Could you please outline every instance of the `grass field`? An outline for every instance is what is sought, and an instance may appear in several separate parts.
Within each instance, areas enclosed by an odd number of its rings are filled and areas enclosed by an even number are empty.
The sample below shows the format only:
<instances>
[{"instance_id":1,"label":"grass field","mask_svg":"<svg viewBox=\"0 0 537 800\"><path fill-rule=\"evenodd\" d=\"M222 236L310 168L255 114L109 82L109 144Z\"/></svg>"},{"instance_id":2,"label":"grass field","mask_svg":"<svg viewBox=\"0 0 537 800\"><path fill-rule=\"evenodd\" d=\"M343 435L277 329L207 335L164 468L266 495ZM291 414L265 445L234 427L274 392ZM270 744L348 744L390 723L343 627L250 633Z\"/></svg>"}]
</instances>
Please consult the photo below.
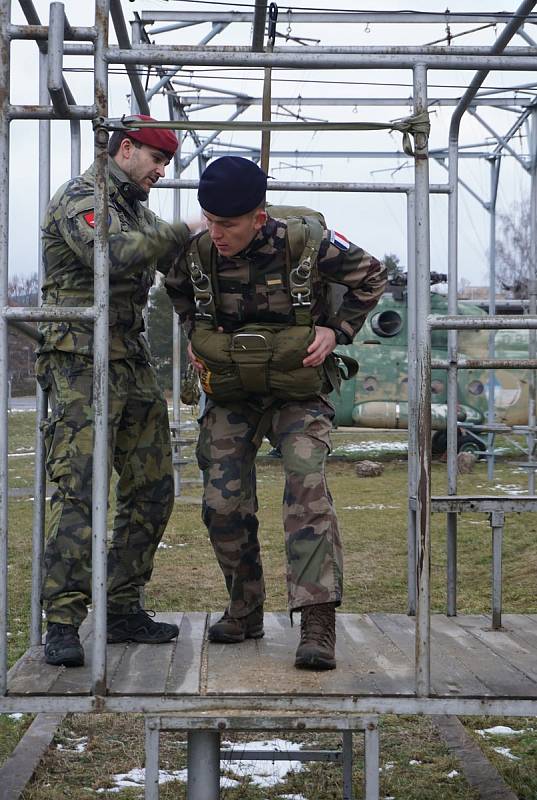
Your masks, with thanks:
<instances>
[{"instance_id":1,"label":"grass field","mask_svg":"<svg viewBox=\"0 0 537 800\"><path fill-rule=\"evenodd\" d=\"M403 447L404 433L335 432L334 443L338 457L329 461L328 478L338 511L345 547L345 612L406 611L406 563L407 465ZM75 715L67 718L23 800L83 800L110 795L107 789L126 799L144 796L135 771L120 791L115 777L143 767L143 726L141 717L117 715ZM468 787L457 762L442 743L428 718L418 717L384 717L381 730L381 797L399 800L473 800L477 795ZM224 608L226 598L223 583L200 517L199 505L177 505L157 556L154 575L146 593L146 606L158 610L204 610ZM537 799L537 720L464 718L464 724L521 799ZM9 586L9 659L11 664L26 650L29 608L32 499L30 495L10 499ZM262 547L270 612L286 609L284 549L281 522L282 468L277 459L261 458L257 467ZM504 611L536 613L537 519L532 514L509 515L504 540ZM273 800L277 799L330 800L341 797L341 769L327 764L311 764L299 772L289 773L278 782L259 782L245 764L242 777L232 777L236 784L222 790L222 796L231 800ZM485 515L462 515L459 527L459 577L458 606L461 613L489 612L490 600L490 529ZM14 412L10 417L9 475L11 488L32 488L34 414ZM526 488L526 475L506 458L499 461L492 484L487 480L485 463L478 462L471 474L460 476L460 494L504 493ZM164 734L160 769L167 770L169 782L161 786L161 798L184 798L185 742L180 737ZM445 540L443 515L433 516L432 609L445 610ZM19 719L0 714L0 762L5 759L32 719L27 714ZM356 458L382 458L385 472L377 478L357 478L355 471ZM438 494L445 492L445 464L433 463L433 491ZM293 738L309 747L338 746L338 741L326 736ZM362 760L359 739L357 735L356 792L360 798ZM517 732L510 735L475 733L502 724ZM196 482L185 485L185 494L198 495L202 488ZM199 473L193 463L186 468L184 477L195 480ZM195 431L193 418L185 420Z\"/></svg>"}]
</instances>

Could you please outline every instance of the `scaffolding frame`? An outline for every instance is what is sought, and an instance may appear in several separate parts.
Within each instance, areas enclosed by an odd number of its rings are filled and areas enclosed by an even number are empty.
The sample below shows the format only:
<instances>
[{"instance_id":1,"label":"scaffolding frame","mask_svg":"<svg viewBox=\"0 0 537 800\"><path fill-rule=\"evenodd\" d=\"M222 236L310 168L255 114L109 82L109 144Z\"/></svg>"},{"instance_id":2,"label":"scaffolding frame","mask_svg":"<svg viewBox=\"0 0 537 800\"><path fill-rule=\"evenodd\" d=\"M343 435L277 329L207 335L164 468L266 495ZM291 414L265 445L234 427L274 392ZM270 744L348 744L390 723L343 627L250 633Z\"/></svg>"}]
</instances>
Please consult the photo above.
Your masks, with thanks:
<instances>
[{"instance_id":1,"label":"scaffolding frame","mask_svg":"<svg viewBox=\"0 0 537 800\"><path fill-rule=\"evenodd\" d=\"M108 117L108 68L114 64L126 65L138 109L148 112L148 100L159 88L144 93L138 69L142 65L190 65L275 67L404 69L413 72L413 113L428 111L428 69L478 70L452 116L447 153L449 160L448 183L430 186L428 140L426 133L415 133L414 182L410 184L295 183L275 182L271 188L320 191L399 192L407 198L409 319L415 323L409 339L409 372L409 504L408 511L409 613L416 613L415 697L392 698L321 697L305 704L304 699L260 697L258 706L266 711L325 714L442 713L531 715L537 713L537 700L514 698L431 698L430 653L430 516L435 504L430 485L430 335L435 329L449 330L448 397L448 614L456 613L456 536L457 510L456 430L457 370L469 366L457 357L457 329L527 329L531 331L529 359L520 363L532 368L536 363L537 296L536 257L533 261L529 314L523 318L492 313L487 317L457 316L457 259L459 127L463 116L473 103L486 102L487 94L476 97L490 69L521 71L534 69L535 48L506 48L525 20L535 24L534 0L524 0L514 14L483 14L479 21L506 23L493 48L398 47L372 48L344 47L251 49L247 48L175 47L144 44L144 23L173 20L172 28L208 20L204 12L144 12L135 25L132 45L125 37L126 28L119 0L95 0L95 24L87 28L71 26L60 2L51 2L49 24L42 26L30 0L19 0L29 24L25 26L11 24L11 0L0 1L0 336L0 711L141 711L154 714L195 712L210 714L248 710L249 698L157 698L107 697L106 692L106 522L108 491L107 471L101 468L107 461L108 354L108 227L107 222L108 134L118 123ZM94 642L91 696L9 698L7 663L8 430L7 335L9 323L60 319L92 321L95 332L94 368L93 543L93 571L92 575ZM7 303L9 152L10 122L17 119L40 119L40 166L39 205L41 218L50 194L50 120L70 119L72 134L72 175L80 170L80 120L93 120L95 153L95 298L91 308L10 308ZM429 193L448 195L449 276L448 316L430 316L429 277ZM38 390L33 556L31 644L41 644L40 586L45 502L44 449L39 427L46 414L46 397ZM16 40L35 39L40 50L39 105L25 106L10 104L10 44ZM77 105L63 77L63 54L94 57L94 103L90 106ZM364 22L363 12L352 12L348 15L292 14L293 20L312 22ZM161 186L175 189L174 213L179 214L179 189L195 187L196 182L180 180L181 164L177 160L174 179L161 182ZM537 148L533 140L528 159L532 177L532 219L537 218ZM185 130L192 128L180 101L170 101L171 126ZM238 21L252 23L253 14L209 14L215 27ZM178 402L178 326L174 330L174 402ZM108 40L110 15L114 23L119 44L111 47ZM399 14L376 17L368 12L367 21L401 21ZM506 364L492 355L484 362L489 369ZM536 429L534 399L528 427L532 437ZM537 496L525 497L527 510L537 510ZM161 71L159 86L166 86L174 75ZM466 14L452 14L449 22L469 20ZM203 160L206 147L200 142L195 156ZM532 228L533 254L537 252L537 232ZM532 100L525 104L536 126ZM410 13L404 22L426 21ZM264 119L267 132L280 125ZM476 498L477 510L485 510L485 501ZM225 130L226 125L214 123L213 130ZM259 39L259 16L254 31ZM509 136L499 143L507 148ZM232 130L239 124L229 119Z\"/></svg>"}]
</instances>

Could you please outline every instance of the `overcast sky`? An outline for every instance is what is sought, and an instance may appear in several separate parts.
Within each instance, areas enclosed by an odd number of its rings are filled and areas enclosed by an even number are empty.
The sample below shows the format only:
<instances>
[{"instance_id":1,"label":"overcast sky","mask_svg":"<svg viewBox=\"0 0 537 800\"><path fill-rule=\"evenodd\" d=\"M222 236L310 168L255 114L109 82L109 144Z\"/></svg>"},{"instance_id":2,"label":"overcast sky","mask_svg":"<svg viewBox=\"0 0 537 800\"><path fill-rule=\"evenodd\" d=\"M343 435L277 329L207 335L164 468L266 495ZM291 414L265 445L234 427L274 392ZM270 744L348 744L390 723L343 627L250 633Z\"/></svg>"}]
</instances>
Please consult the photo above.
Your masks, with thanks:
<instances>
[{"instance_id":1,"label":"overcast sky","mask_svg":"<svg viewBox=\"0 0 537 800\"><path fill-rule=\"evenodd\" d=\"M319 150L400 151L401 135L387 132L324 132L272 133L272 151L296 149L303 155L295 159L271 157L270 174L279 180L293 181L412 182L414 165L408 159L320 159L303 157L306 152ZM404 198L394 194L288 193L284 196L270 193L269 201L311 205L325 212L328 224L379 257L394 252L406 264L406 212ZM39 228L37 203L38 125L33 121L16 121L11 124L10 241L10 275L36 272ZM273 71L273 97L411 97L412 77L411 71L384 70L338 71ZM320 40L320 44L359 45L402 45L431 43L446 36L446 25L379 24L290 26L282 8L277 28L280 33ZM475 284L487 283L489 214L462 188L460 198L459 274ZM38 62L35 42L13 42L11 102L29 104L38 102ZM262 93L262 71L246 70L231 72L222 68L186 69L179 78L257 96ZM409 106L378 107L301 107L301 114L308 119L386 121L412 113ZM507 214L516 202L529 196L529 178L512 157L506 157L502 166L497 210ZM447 198L434 195L431 199L431 268L445 272L447 252ZM245 10L254 6L200 3L177 0L121 0L127 21L143 10ZM69 152L69 122L52 123L51 192L70 177ZM64 58L65 76L78 103L90 104L94 101L90 58ZM429 97L460 97L474 74L468 71L429 71ZM485 201L489 197L490 167L484 159L461 160L460 175ZM130 112L130 87L126 74L110 74L110 117ZM446 147L451 107L432 109L430 147ZM159 44L195 44L211 29L206 24L153 37ZM67 0L64 7L72 25L92 25L94 12L92 1ZM249 24L232 24L210 43L214 45L248 44L252 35ZM446 11L446 0L421 0L411 4L387 1L374 10ZM509 87L530 82L532 73L496 72L489 75L485 87ZM466 114L461 127L461 144L482 142L491 137L477 121ZM491 46L502 28L498 26L455 38L453 44ZM482 108L481 115L499 132L504 134L516 118L511 112ZM172 191L152 190L150 205L163 219L172 219ZM356 3L343 0L331 7L319 0L303 0L291 9L356 10ZM93 136L90 122L82 122L82 170L93 160ZM519 2L473 0L471 11L514 11ZM225 143L259 146L260 133L225 133L220 137ZM188 220L199 213L194 192L182 192L182 216ZM194 119L227 119L235 107L223 106L192 115ZM168 119L166 100L158 95L150 103L153 117ZM447 171L431 162L431 182L446 182ZM43 24L48 22L49 2L33 0ZM527 153L526 129L512 143L519 153ZM12 22L26 22L16 0L12 1ZM468 2L458 0L449 4L450 12L468 11ZM452 36L483 25L450 25ZM260 119L260 107L252 107L241 119ZM195 162L183 177L197 178ZM184 155L192 150L190 137L184 145ZM537 31L532 24L527 32L537 40ZM512 44L526 45L519 36ZM111 42L116 39L111 25Z\"/></svg>"}]
</instances>

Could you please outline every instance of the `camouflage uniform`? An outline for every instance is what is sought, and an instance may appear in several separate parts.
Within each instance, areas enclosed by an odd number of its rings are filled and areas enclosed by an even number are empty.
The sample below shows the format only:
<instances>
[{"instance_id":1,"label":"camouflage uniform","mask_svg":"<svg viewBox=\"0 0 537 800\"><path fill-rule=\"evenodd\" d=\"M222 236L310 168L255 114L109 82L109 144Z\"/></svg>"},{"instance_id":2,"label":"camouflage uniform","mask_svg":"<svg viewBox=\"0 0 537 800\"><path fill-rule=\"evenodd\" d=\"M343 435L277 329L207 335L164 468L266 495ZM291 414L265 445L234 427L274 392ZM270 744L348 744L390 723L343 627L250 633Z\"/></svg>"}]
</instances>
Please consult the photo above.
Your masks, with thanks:
<instances>
[{"instance_id":1,"label":"camouflage uniform","mask_svg":"<svg viewBox=\"0 0 537 800\"><path fill-rule=\"evenodd\" d=\"M185 242L189 232L182 224L171 226L159 219L139 202L139 190L110 158L109 203L110 261L110 309L109 434L108 471L115 469L119 477L116 493L116 510L108 559L109 611L126 614L139 604L139 591L152 574L153 557L173 506L173 479L167 406L149 361L149 350L142 334L144 328L142 313L157 270L168 271L173 252ZM85 322L53 322L40 325L44 337L35 369L41 386L49 392L50 411L45 430L48 475L57 487L52 497L42 594L48 621L78 626L86 615L86 607L91 599L91 509L93 418L92 376L93 325ZM61 187L50 202L42 228L45 277L42 290L44 305L89 306L93 304L94 168Z\"/></svg>"},{"instance_id":2,"label":"camouflage uniform","mask_svg":"<svg viewBox=\"0 0 537 800\"><path fill-rule=\"evenodd\" d=\"M304 401L283 401L253 395L250 401L218 405L209 399L202 420L197 452L204 479L203 517L230 596L229 616L243 618L263 603L265 594L259 544L254 461L263 433L281 450L285 473L283 515L288 565L287 575L289 610L325 603L340 604L342 595L342 550L336 515L324 475L329 446L334 409L324 395ZM286 222L270 218L246 249L232 258L217 256L217 322L227 333L249 322L295 323L288 285L288 269L286 265ZM343 331L350 342L380 297L386 282L386 270L378 261L353 244L344 250L332 242L331 231L325 231L319 253L317 272L313 285L312 316L316 324ZM195 324L193 293L187 265L180 258L165 283L188 334ZM339 309L330 305L326 288L331 283L346 287Z\"/></svg>"}]
</instances>

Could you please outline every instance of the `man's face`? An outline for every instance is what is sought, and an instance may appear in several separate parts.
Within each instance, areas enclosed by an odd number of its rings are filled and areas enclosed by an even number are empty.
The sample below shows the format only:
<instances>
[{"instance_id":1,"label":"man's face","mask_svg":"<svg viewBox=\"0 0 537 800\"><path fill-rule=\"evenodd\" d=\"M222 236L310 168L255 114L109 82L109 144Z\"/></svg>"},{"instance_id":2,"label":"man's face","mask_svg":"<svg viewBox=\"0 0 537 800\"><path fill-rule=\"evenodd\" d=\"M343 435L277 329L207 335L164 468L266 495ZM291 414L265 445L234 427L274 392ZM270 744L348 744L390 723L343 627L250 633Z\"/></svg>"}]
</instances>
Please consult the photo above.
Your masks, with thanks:
<instances>
[{"instance_id":1,"label":"man's face","mask_svg":"<svg viewBox=\"0 0 537 800\"><path fill-rule=\"evenodd\" d=\"M127 174L131 181L148 193L158 180L165 175L165 167L169 164L170 160L168 156L159 150L144 144L137 147L130 139L125 139L121 142L118 162L123 171Z\"/></svg>"},{"instance_id":2,"label":"man's face","mask_svg":"<svg viewBox=\"0 0 537 800\"><path fill-rule=\"evenodd\" d=\"M214 215L206 211L203 212L209 234L219 253L224 256L230 257L237 254L247 247L266 221L267 216L265 210L257 209L256 210L237 217L222 217Z\"/></svg>"}]
</instances>

